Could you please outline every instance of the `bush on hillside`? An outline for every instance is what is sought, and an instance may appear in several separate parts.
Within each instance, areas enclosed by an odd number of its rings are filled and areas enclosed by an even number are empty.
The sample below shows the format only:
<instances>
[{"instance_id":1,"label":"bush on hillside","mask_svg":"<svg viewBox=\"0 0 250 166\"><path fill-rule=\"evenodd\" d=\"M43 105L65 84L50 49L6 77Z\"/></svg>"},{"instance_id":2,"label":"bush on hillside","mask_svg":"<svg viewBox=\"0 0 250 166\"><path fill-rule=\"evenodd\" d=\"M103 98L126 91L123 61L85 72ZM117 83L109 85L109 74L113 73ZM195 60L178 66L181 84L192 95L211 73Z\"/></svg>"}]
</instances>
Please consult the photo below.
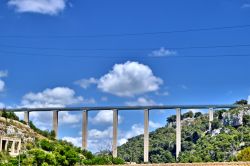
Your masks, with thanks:
<instances>
[{"instance_id":1,"label":"bush on hillside","mask_svg":"<svg viewBox=\"0 0 250 166\"><path fill-rule=\"evenodd\" d=\"M237 158L239 161L250 161L250 147L248 147L242 150L238 153Z\"/></svg>"}]
</instances>

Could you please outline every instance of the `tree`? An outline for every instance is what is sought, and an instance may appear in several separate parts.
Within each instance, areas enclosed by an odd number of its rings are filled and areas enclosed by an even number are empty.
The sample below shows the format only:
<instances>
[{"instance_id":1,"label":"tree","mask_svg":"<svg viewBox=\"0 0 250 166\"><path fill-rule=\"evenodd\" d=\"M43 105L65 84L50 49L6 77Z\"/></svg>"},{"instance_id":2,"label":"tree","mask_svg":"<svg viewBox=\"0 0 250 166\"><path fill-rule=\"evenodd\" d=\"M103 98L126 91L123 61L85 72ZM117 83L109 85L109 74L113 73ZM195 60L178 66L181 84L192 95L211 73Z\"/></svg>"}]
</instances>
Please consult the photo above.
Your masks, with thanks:
<instances>
[{"instance_id":1,"label":"tree","mask_svg":"<svg viewBox=\"0 0 250 166\"><path fill-rule=\"evenodd\" d=\"M236 101L235 104L240 105L247 105L248 103L248 101L244 99L238 101Z\"/></svg>"},{"instance_id":2,"label":"tree","mask_svg":"<svg viewBox=\"0 0 250 166\"><path fill-rule=\"evenodd\" d=\"M68 150L67 150L65 154L66 158L68 161L69 165L75 165L78 160L79 162L79 157L78 153L77 153L72 149Z\"/></svg>"},{"instance_id":3,"label":"tree","mask_svg":"<svg viewBox=\"0 0 250 166\"><path fill-rule=\"evenodd\" d=\"M3 109L2 114L1 116L5 118L8 118L8 113L4 110Z\"/></svg>"},{"instance_id":4,"label":"tree","mask_svg":"<svg viewBox=\"0 0 250 166\"><path fill-rule=\"evenodd\" d=\"M44 139L40 141L40 145L43 150L48 151L53 151L55 147L56 146L52 144L54 143L51 143L47 140Z\"/></svg>"},{"instance_id":5,"label":"tree","mask_svg":"<svg viewBox=\"0 0 250 166\"><path fill-rule=\"evenodd\" d=\"M186 152L181 152L179 158L178 157L179 162L186 163L201 162L202 162L202 158L198 155L195 153L196 154L192 154L195 152L189 151L184 151Z\"/></svg>"},{"instance_id":6,"label":"tree","mask_svg":"<svg viewBox=\"0 0 250 166\"><path fill-rule=\"evenodd\" d=\"M202 114L201 112L196 112L194 116L194 118L197 118L203 115Z\"/></svg>"},{"instance_id":7,"label":"tree","mask_svg":"<svg viewBox=\"0 0 250 166\"><path fill-rule=\"evenodd\" d=\"M212 130L217 129L221 127L222 127L222 125L218 119L214 119L212 122L211 126L212 128Z\"/></svg>"},{"instance_id":8,"label":"tree","mask_svg":"<svg viewBox=\"0 0 250 166\"><path fill-rule=\"evenodd\" d=\"M182 119L191 118L193 118L193 112L191 111L189 111L187 112L182 115Z\"/></svg>"},{"instance_id":9,"label":"tree","mask_svg":"<svg viewBox=\"0 0 250 166\"><path fill-rule=\"evenodd\" d=\"M250 147L248 147L239 152L238 156L237 154L237 159L240 161L250 161Z\"/></svg>"},{"instance_id":10,"label":"tree","mask_svg":"<svg viewBox=\"0 0 250 166\"><path fill-rule=\"evenodd\" d=\"M193 143L195 143L199 140L200 136L196 130L193 134L193 141L192 139Z\"/></svg>"},{"instance_id":11,"label":"tree","mask_svg":"<svg viewBox=\"0 0 250 166\"><path fill-rule=\"evenodd\" d=\"M35 148L37 149L33 149L29 151L29 155L30 154L34 156L34 160L37 165L43 165L41 164L45 162L46 154L43 150L39 149Z\"/></svg>"},{"instance_id":12,"label":"tree","mask_svg":"<svg viewBox=\"0 0 250 166\"><path fill-rule=\"evenodd\" d=\"M243 118L243 125L245 125L250 126L250 115L244 115Z\"/></svg>"},{"instance_id":13,"label":"tree","mask_svg":"<svg viewBox=\"0 0 250 166\"><path fill-rule=\"evenodd\" d=\"M219 120L223 119L223 116L222 116L224 112L228 111L224 109L219 110L215 111L214 115L216 118L217 116Z\"/></svg>"},{"instance_id":14,"label":"tree","mask_svg":"<svg viewBox=\"0 0 250 166\"><path fill-rule=\"evenodd\" d=\"M13 112L7 112L4 110L3 109L2 114L1 116L7 119L17 120L18 121L19 120L18 116L15 116L17 115Z\"/></svg>"},{"instance_id":15,"label":"tree","mask_svg":"<svg viewBox=\"0 0 250 166\"><path fill-rule=\"evenodd\" d=\"M171 115L173 116L169 116L167 119L167 122L168 124L176 121L176 115Z\"/></svg>"},{"instance_id":16,"label":"tree","mask_svg":"<svg viewBox=\"0 0 250 166\"><path fill-rule=\"evenodd\" d=\"M154 149L150 151L149 156L150 158L149 159L151 163L168 163L175 162L175 158L174 157L170 152L163 149L159 147L158 147L154 148Z\"/></svg>"}]
</instances>

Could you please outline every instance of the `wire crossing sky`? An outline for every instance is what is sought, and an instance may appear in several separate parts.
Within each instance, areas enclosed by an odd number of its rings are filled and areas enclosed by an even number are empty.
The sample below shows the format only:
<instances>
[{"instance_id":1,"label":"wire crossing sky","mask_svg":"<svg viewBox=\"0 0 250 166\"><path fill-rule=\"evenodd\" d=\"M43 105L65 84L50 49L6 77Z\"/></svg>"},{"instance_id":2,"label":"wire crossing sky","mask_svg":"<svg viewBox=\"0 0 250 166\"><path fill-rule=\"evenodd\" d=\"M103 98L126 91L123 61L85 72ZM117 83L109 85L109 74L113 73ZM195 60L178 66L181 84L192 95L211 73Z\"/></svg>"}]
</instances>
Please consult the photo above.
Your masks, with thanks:
<instances>
[{"instance_id":1,"label":"wire crossing sky","mask_svg":"<svg viewBox=\"0 0 250 166\"><path fill-rule=\"evenodd\" d=\"M183 33L191 32L208 31L226 30L235 29L250 28L250 25L234 25L232 26L213 27L210 27L196 28L190 29L178 30L154 32L150 32L132 33L126 33L112 34L108 34L90 35L57 35L43 36L35 35L31 36L27 35L26 36L22 35L1 35L0 37L3 38L31 38L35 39L44 38L90 38L115 37L121 37L134 36L153 35L161 35L166 34Z\"/></svg>"},{"instance_id":2,"label":"wire crossing sky","mask_svg":"<svg viewBox=\"0 0 250 166\"><path fill-rule=\"evenodd\" d=\"M123 106L148 105L167 105L232 104L237 100L249 98L250 90L250 77L248 77L250 62L250 20L250 1L246 0L219 0L201 1L197 0L183 1L147 0L106 1L88 0L81 1L71 0L59 0L61 5L50 1L40 0L34 1L32 5L24 5L24 0L11 0L7 1L0 1L0 107L14 108L21 107L55 107L106 106L119 105ZM101 148L96 146L96 142L109 143L112 133L112 112L106 111L91 112L89 116L89 148L94 152ZM81 115L77 112L71 111L59 112L59 138L71 141L76 145L81 145ZM130 138L143 132L143 111L138 110L132 114L128 111L123 111L119 115L118 143L122 144ZM159 110L150 113L150 131L165 125L167 116L174 114L174 110L170 111ZM44 112L31 112L30 116L32 121L42 129L51 129L52 114ZM194 112L208 112L205 110L192 110ZM23 118L22 114L18 113L19 118Z\"/></svg>"}]
</instances>

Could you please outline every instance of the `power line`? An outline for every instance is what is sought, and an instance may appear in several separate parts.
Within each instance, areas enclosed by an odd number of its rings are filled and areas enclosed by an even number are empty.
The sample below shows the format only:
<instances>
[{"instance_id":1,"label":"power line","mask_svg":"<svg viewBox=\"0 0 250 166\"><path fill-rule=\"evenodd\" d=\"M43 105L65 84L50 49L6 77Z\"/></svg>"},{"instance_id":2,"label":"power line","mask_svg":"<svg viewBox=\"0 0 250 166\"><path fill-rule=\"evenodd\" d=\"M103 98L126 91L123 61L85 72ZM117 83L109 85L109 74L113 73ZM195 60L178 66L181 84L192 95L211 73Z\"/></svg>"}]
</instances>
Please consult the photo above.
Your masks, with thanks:
<instances>
[{"instance_id":1,"label":"power line","mask_svg":"<svg viewBox=\"0 0 250 166\"><path fill-rule=\"evenodd\" d=\"M230 57L250 57L250 54L220 54L199 56L197 55L188 55L186 56L182 55L164 56L160 57L148 56L101 56L93 55L95 56L87 55L72 55L54 54L40 54L32 53L16 52L4 51L0 50L0 54L5 55L7 54L11 56L20 56L45 57L57 57L74 58L102 58L106 59L123 58L152 58L156 59L169 58L213 58Z\"/></svg>"},{"instance_id":2,"label":"power line","mask_svg":"<svg viewBox=\"0 0 250 166\"><path fill-rule=\"evenodd\" d=\"M237 29L250 28L250 24L244 24L246 25L241 25L225 26L211 27L195 28L180 30L164 31L152 32L126 33L109 34L105 34L87 35L0 35L0 38L23 38L28 39L47 38L52 38L50 39L57 38L97 38L116 37L137 36L154 35L168 34L181 33L192 32L207 31L224 30Z\"/></svg>"},{"instance_id":3,"label":"power line","mask_svg":"<svg viewBox=\"0 0 250 166\"><path fill-rule=\"evenodd\" d=\"M116 48L118 49L110 48L65 48L47 47L33 47L27 46L9 45L4 45L0 44L0 48L9 48L24 49L41 50L45 50L64 51L150 51L159 49L159 46L158 48L154 47L150 48ZM250 44L233 44L231 45L217 45L199 46L195 46L177 47L169 47L165 46L162 48L173 50L182 50L199 49L203 49L222 48L231 48L246 47L250 47Z\"/></svg>"}]
</instances>

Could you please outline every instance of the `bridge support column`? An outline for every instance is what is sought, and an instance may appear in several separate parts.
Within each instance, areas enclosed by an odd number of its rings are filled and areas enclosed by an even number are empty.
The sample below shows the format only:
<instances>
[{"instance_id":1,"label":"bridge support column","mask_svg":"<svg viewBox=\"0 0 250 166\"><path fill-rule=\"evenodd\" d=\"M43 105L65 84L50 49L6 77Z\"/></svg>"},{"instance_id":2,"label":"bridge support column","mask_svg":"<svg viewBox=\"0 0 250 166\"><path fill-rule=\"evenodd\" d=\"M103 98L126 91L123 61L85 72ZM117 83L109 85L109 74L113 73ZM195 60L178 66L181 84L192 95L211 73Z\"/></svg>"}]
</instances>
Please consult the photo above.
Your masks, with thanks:
<instances>
[{"instance_id":1,"label":"bridge support column","mask_svg":"<svg viewBox=\"0 0 250 166\"><path fill-rule=\"evenodd\" d=\"M179 154L181 151L181 110L182 109L178 108L176 110L176 158L178 161Z\"/></svg>"},{"instance_id":2,"label":"bridge support column","mask_svg":"<svg viewBox=\"0 0 250 166\"><path fill-rule=\"evenodd\" d=\"M112 153L113 157L117 157L117 144L118 128L118 111L119 110L115 109L113 111L113 136L112 149Z\"/></svg>"},{"instance_id":3,"label":"bridge support column","mask_svg":"<svg viewBox=\"0 0 250 166\"><path fill-rule=\"evenodd\" d=\"M149 109L145 109L144 112L144 163L150 162L149 161Z\"/></svg>"},{"instance_id":4,"label":"bridge support column","mask_svg":"<svg viewBox=\"0 0 250 166\"><path fill-rule=\"evenodd\" d=\"M2 150L2 139L0 137L0 153Z\"/></svg>"},{"instance_id":5,"label":"bridge support column","mask_svg":"<svg viewBox=\"0 0 250 166\"><path fill-rule=\"evenodd\" d=\"M212 129L213 113L213 108L209 108L209 131L213 130Z\"/></svg>"},{"instance_id":6,"label":"bridge support column","mask_svg":"<svg viewBox=\"0 0 250 166\"><path fill-rule=\"evenodd\" d=\"M25 121L28 126L29 124L29 111L25 111L24 114L24 123Z\"/></svg>"},{"instance_id":7,"label":"bridge support column","mask_svg":"<svg viewBox=\"0 0 250 166\"><path fill-rule=\"evenodd\" d=\"M8 145L9 141L7 140L6 139L5 147L4 148L6 152L8 149Z\"/></svg>"},{"instance_id":8,"label":"bridge support column","mask_svg":"<svg viewBox=\"0 0 250 166\"><path fill-rule=\"evenodd\" d=\"M11 149L11 153L14 154L15 152L15 147L16 141L14 139L12 142Z\"/></svg>"},{"instance_id":9,"label":"bridge support column","mask_svg":"<svg viewBox=\"0 0 250 166\"><path fill-rule=\"evenodd\" d=\"M56 111L53 111L53 130L55 133L55 139L59 138L58 137L58 111L54 110Z\"/></svg>"},{"instance_id":10,"label":"bridge support column","mask_svg":"<svg viewBox=\"0 0 250 166\"><path fill-rule=\"evenodd\" d=\"M86 149L85 150L87 149L87 144L88 130L88 111L86 110L84 110L82 116L82 149Z\"/></svg>"}]
</instances>

